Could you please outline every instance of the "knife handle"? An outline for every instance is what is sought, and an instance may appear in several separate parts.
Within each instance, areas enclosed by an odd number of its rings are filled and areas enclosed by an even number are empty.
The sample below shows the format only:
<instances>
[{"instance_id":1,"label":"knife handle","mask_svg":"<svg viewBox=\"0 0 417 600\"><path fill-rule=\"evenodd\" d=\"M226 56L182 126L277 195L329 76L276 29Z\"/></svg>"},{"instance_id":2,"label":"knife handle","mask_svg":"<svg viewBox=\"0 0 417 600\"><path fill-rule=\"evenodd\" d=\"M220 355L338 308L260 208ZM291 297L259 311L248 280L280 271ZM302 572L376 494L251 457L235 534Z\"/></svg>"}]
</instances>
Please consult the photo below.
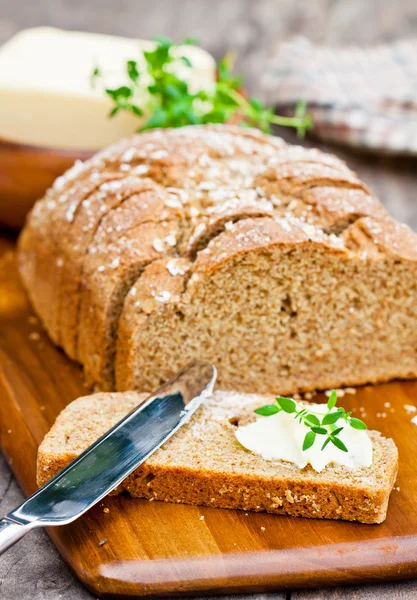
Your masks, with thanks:
<instances>
[{"instance_id":1,"label":"knife handle","mask_svg":"<svg viewBox=\"0 0 417 600\"><path fill-rule=\"evenodd\" d=\"M26 534L26 533L32 529L32 526L28 524L26 525L17 523L9 520L8 520L7 516L0 521L0 555Z\"/></svg>"}]
</instances>

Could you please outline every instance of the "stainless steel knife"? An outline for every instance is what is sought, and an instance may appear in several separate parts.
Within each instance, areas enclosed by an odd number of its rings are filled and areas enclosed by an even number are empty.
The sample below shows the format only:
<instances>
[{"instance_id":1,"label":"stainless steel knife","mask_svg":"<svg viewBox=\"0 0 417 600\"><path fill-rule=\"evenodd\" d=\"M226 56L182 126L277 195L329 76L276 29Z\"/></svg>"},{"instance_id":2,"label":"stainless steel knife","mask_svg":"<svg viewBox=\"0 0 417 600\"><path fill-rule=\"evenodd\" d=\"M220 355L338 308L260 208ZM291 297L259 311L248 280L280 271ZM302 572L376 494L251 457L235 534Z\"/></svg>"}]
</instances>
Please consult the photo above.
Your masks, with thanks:
<instances>
[{"instance_id":1,"label":"stainless steel knife","mask_svg":"<svg viewBox=\"0 0 417 600\"><path fill-rule=\"evenodd\" d=\"M200 361L194 361L174 378L162 386L137 408L112 428L57 475L14 510L7 514L0 522L0 554L17 541L33 528L67 524L75 520L98 502L118 485L178 430L191 416L200 405L206 395L211 394L216 378L216 369L210 364Z\"/></svg>"}]
</instances>

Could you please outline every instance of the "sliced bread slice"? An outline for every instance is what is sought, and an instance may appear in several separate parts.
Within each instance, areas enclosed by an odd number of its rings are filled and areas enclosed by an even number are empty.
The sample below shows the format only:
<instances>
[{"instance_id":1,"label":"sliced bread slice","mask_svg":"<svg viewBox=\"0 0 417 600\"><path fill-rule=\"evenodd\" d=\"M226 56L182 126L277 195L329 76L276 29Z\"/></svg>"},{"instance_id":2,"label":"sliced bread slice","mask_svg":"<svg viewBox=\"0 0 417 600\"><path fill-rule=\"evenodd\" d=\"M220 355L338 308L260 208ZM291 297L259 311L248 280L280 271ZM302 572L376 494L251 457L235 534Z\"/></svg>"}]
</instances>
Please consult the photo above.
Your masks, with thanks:
<instances>
[{"instance_id":1,"label":"sliced bread slice","mask_svg":"<svg viewBox=\"0 0 417 600\"><path fill-rule=\"evenodd\" d=\"M115 493L126 491L134 497L170 502L275 513L316 518L355 520L365 523L380 523L385 519L390 494L397 474L398 452L393 440L385 438L375 431L369 432L373 448L373 462L371 466L353 470L337 465L329 465L319 474L309 466L301 469L290 463L278 460L267 461L243 448L235 437L236 427L241 423L247 423L256 418L253 409L271 401L272 397L218 391L207 400L188 423L119 486ZM39 447L37 477L39 485L43 485L136 406L146 398L145 394L127 392L123 393L101 393L77 399L65 408Z\"/></svg>"}]
</instances>

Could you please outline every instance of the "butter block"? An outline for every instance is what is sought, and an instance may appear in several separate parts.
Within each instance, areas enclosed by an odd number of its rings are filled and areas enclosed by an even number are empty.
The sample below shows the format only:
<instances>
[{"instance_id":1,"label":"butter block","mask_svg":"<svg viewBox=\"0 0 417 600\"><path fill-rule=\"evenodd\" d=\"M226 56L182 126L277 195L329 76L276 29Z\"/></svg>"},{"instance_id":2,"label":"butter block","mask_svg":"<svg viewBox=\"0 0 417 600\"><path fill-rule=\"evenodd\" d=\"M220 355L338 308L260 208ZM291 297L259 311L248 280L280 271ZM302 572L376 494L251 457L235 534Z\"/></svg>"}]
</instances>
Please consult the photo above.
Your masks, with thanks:
<instances>
[{"instance_id":1,"label":"butter block","mask_svg":"<svg viewBox=\"0 0 417 600\"><path fill-rule=\"evenodd\" d=\"M81 150L96 150L134 132L140 125L140 120L133 115L121 112L111 119L107 116L113 105L104 92L105 87L118 87L126 82L126 62L131 59L137 61L139 68L144 65L143 51L154 48L154 42L98 34L66 31L47 27L39 27L20 32L0 48L0 138L30 145ZM187 45L179 48L177 52L188 57L192 64L191 70L181 61L173 63L173 70L188 78L190 89L209 89L214 85L216 69L215 61L206 51L194 46ZM105 77L94 80L94 88L91 84L91 74L95 66L99 66ZM138 95L145 97L146 75L141 80L142 89L138 89Z\"/></svg>"}]
</instances>

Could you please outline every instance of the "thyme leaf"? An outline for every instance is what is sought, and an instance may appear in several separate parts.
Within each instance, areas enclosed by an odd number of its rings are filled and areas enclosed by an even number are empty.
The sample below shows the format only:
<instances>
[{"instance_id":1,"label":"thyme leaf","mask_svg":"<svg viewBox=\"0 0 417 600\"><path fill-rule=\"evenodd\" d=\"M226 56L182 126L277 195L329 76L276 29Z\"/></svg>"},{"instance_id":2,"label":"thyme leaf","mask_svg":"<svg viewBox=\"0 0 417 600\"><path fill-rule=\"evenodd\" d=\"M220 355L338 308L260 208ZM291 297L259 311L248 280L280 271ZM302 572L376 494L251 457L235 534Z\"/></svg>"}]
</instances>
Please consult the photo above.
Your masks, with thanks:
<instances>
[{"instance_id":1,"label":"thyme leaf","mask_svg":"<svg viewBox=\"0 0 417 600\"><path fill-rule=\"evenodd\" d=\"M361 420L351 416L351 412L347 412L343 407L337 407L337 394L334 389L330 395L327 405L327 411L324 415L313 411L304 405L290 398L280 396L276 398L276 404L269 404L255 409L255 413L262 416L270 416L278 413L282 411L289 414L293 414L295 419L309 429L304 438L302 449L306 451L314 445L317 436L327 435L322 445L320 450L324 450L329 443L331 443L342 452L349 452L346 446L339 436L345 426L336 427L336 423L341 420L347 425L357 430L366 430L368 426Z\"/></svg>"}]
</instances>

